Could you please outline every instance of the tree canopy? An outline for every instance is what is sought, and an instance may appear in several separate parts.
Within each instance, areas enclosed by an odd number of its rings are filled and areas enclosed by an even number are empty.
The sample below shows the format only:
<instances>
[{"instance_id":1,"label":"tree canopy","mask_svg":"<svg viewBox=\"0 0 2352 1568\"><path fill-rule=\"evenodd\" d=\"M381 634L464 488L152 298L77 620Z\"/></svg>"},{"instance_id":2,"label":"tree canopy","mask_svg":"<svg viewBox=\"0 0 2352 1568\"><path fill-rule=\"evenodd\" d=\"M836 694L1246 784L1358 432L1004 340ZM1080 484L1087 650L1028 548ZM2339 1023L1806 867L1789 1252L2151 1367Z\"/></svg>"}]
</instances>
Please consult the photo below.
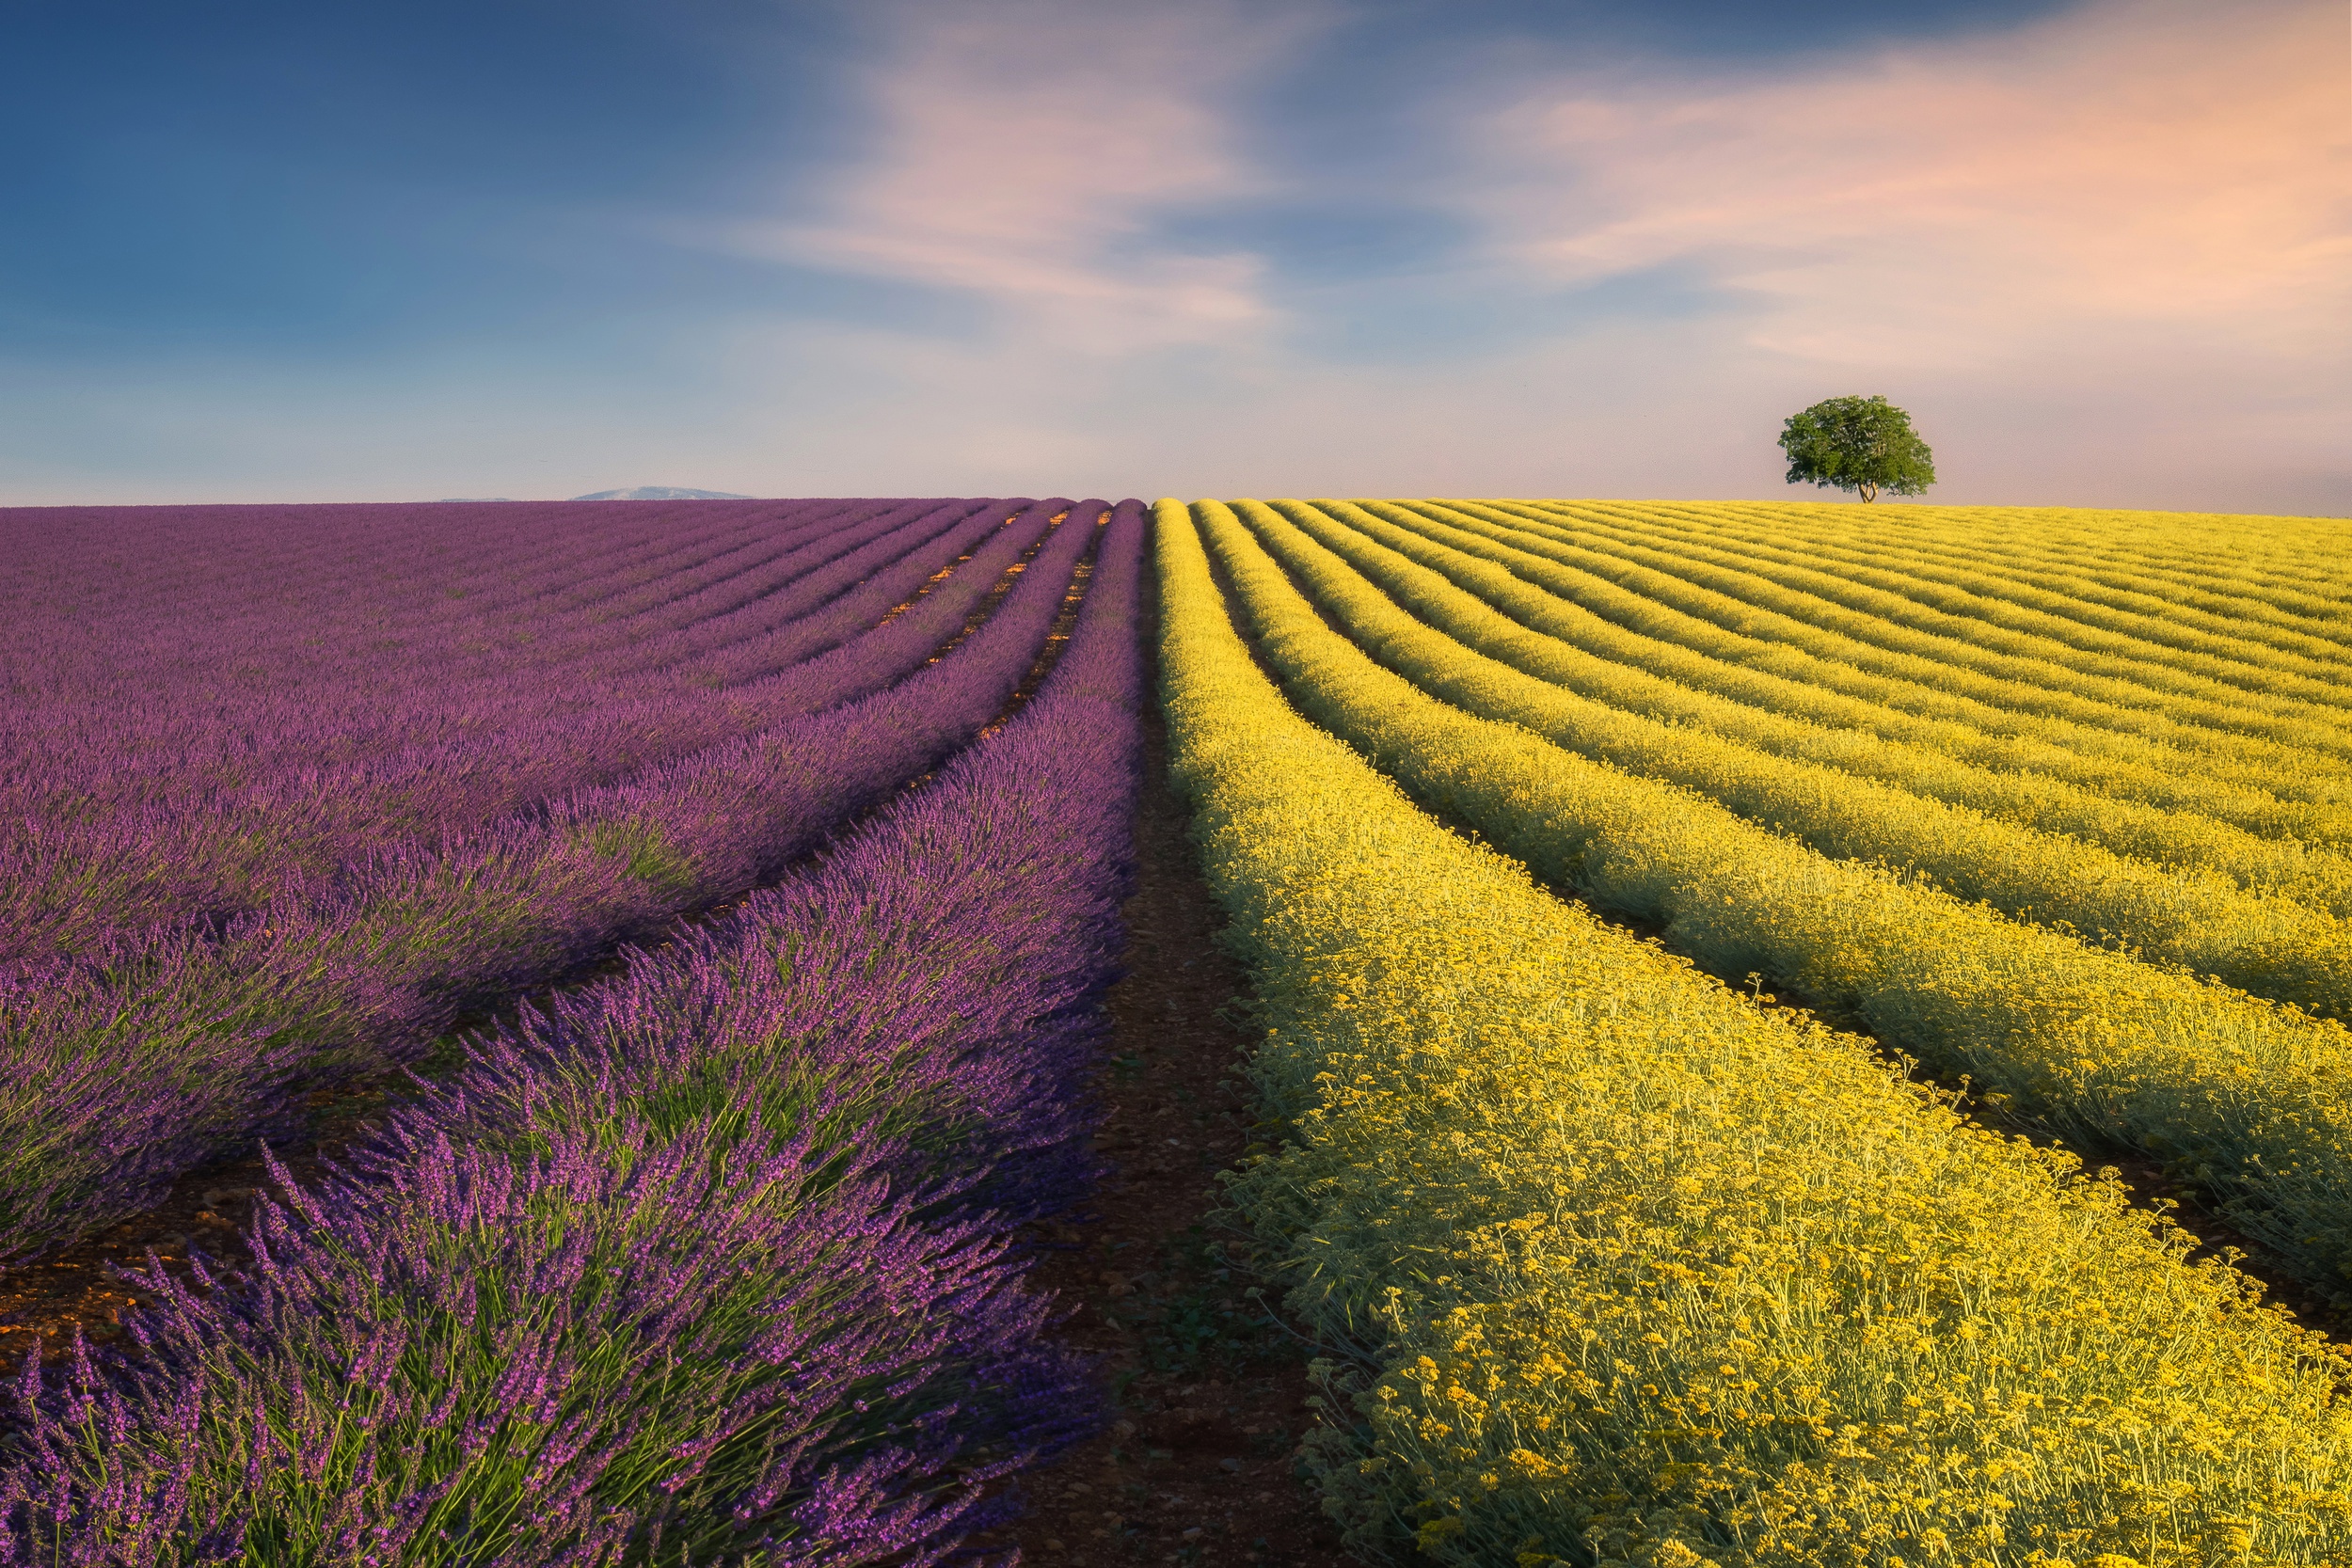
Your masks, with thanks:
<instances>
[{"instance_id":1,"label":"tree canopy","mask_svg":"<svg viewBox=\"0 0 2352 1568\"><path fill-rule=\"evenodd\" d=\"M1857 492L1865 502L1873 501L1882 490L1901 496L1917 496L1936 481L1931 450L1912 427L1909 415L1881 396L1826 399L1786 420L1779 442L1788 459L1788 483L1808 483Z\"/></svg>"}]
</instances>

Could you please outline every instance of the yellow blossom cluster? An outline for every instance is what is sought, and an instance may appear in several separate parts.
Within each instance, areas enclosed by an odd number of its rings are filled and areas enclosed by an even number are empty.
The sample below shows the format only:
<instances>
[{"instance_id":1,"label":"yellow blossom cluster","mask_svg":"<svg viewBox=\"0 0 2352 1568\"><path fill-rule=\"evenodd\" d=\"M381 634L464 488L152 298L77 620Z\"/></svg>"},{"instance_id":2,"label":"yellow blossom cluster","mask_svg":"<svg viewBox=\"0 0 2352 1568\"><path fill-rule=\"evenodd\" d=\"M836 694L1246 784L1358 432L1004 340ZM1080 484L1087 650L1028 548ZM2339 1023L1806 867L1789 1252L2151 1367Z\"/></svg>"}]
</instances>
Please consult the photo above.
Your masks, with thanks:
<instances>
[{"instance_id":1,"label":"yellow blossom cluster","mask_svg":"<svg viewBox=\"0 0 2352 1568\"><path fill-rule=\"evenodd\" d=\"M2323 829L2352 839L2352 813L2326 806L2296 810L2268 794L2217 787L2199 773L2082 755L2052 741L1996 736L1953 721L1922 719L1812 683L1750 668L1745 648L1721 658L1635 632L1514 574L1507 561L1537 580L1570 575L1566 568L1491 544L1486 555L1393 523L1381 513L1415 515L1392 502L1274 501L1273 509L1349 563L1413 615L1483 654L1566 691L1651 721L1678 739L1696 734L1893 787L1859 793L1863 802L1915 796L2149 863L2117 868L2110 857L2082 856L2082 876L2120 870L2141 884L2176 870L2191 894L2243 889L2340 915L2352 914L2352 856L2280 834ZM2063 843L2032 846L2029 854L2064 856ZM1255 528L1258 515L1248 502L1234 509ZM1444 527L1417 517L1433 535ZM2073 871L2060 858L2049 870Z\"/></svg>"},{"instance_id":2,"label":"yellow blossom cluster","mask_svg":"<svg viewBox=\"0 0 2352 1568\"><path fill-rule=\"evenodd\" d=\"M1835 859L1881 863L2007 913L2109 936L2147 958L2332 1016L2352 1016L2352 925L2302 904L2245 890L2226 875L2154 864L2061 833L2002 821L1820 763L1782 757L1694 725L1667 722L1580 694L1525 668L1558 650L1570 669L1598 663L1508 621L1426 570L1389 553L1334 551L1277 511L1246 499L1232 507L1263 546L1360 648L1433 695L1480 716L1523 725L1563 748L1627 770L1682 785ZM1471 630L1517 648L1519 660L1492 657L1461 632ZM1361 554L1390 582L1359 571L1350 555Z\"/></svg>"},{"instance_id":3,"label":"yellow blossom cluster","mask_svg":"<svg viewBox=\"0 0 2352 1568\"><path fill-rule=\"evenodd\" d=\"M2114 713L2137 713L2180 740L2222 754L2277 758L2291 768L2300 751L2352 758L2352 737L2341 730L2349 692L2321 661L2242 639L2205 640L2227 648L2177 646L2187 629L2158 616L2140 619L2147 636L2128 638L2016 605L1947 590L1852 562L1826 571L1809 547L1727 549L1692 532L1628 524L1642 509L1613 508L1616 529L1588 505L1521 504L1504 507L1550 538L1588 546L1616 532L1612 555L1655 567L1671 562L1677 575L1757 610L1802 620L1859 661L1869 655L1916 657L1947 673L2029 689L2042 703L2066 705L2092 722L2115 723ZM1937 602L1975 611L1955 615Z\"/></svg>"},{"instance_id":4,"label":"yellow blossom cluster","mask_svg":"<svg viewBox=\"0 0 2352 1568\"><path fill-rule=\"evenodd\" d=\"M1355 746L1422 802L1529 864L1544 880L1665 927L1676 945L1724 976L1758 973L1865 1022L1887 1043L2012 1098L2017 1105L2086 1138L2141 1148L2214 1192L2239 1222L2312 1280L2336 1287L2352 1266L2352 1031L1955 897L1899 867L1833 859L1692 789L1598 762L1518 724L1465 711L1386 667L1330 626L1227 505L1204 501L1194 510L1263 656L1311 719ZM1490 677L1518 696L1540 683L1458 645L1398 610L1359 579L1342 624L1390 661L1418 649L1414 675L1468 703L1473 682ZM1439 681L1443 658L1479 666L1457 681ZM1339 604L1336 576L1316 584Z\"/></svg>"},{"instance_id":5,"label":"yellow blossom cluster","mask_svg":"<svg viewBox=\"0 0 2352 1568\"><path fill-rule=\"evenodd\" d=\"M1324 1423L1309 1452L1327 1504L1359 1551L1463 1565L1948 1564L1952 1568L2165 1568L2352 1560L2352 1422L2344 1356L2259 1301L2256 1287L2220 1261L2188 1262L2186 1239L2069 1157L1986 1132L1888 1067L1863 1041L1743 996L1536 887L1524 867L1434 821L1361 756L1288 705L1238 630L1193 517L1170 501L1157 508L1163 696L1176 776L1193 800L1203 863L1254 979L1263 1040L1249 1068L1271 1124L1265 1145L1232 1178L1231 1199L1288 1286L1288 1305L1330 1349ZM1257 636L1270 666L1294 679L1272 637Z\"/></svg>"},{"instance_id":6,"label":"yellow blossom cluster","mask_svg":"<svg viewBox=\"0 0 2352 1568\"><path fill-rule=\"evenodd\" d=\"M1785 675L1916 717L1949 721L1997 736L2042 741L2130 769L2112 787L2144 787L2144 777L2194 774L2224 788L2207 798L2216 812L2274 797L2269 821L2304 839L2344 845L2348 819L2342 811L2296 815L2293 804L2344 804L2345 782L2312 767L2313 758L2292 739L2321 741L2334 727L2307 724L2281 739L2201 726L2166 695L2120 688L2105 702L2068 689L2066 670L2027 659L1995 657L1992 669L1963 638L1924 636L1851 615L1831 626L1837 607L1677 552L1613 543L1601 529L1636 510L1625 505L1579 503L1573 530L1561 526L1565 514L1547 504L1409 501L1380 515L1401 522L1440 519L1476 547L1502 546L1531 581L1654 637L1731 663ZM2217 718L2236 713L2234 705L2212 704L2206 710Z\"/></svg>"}]
</instances>

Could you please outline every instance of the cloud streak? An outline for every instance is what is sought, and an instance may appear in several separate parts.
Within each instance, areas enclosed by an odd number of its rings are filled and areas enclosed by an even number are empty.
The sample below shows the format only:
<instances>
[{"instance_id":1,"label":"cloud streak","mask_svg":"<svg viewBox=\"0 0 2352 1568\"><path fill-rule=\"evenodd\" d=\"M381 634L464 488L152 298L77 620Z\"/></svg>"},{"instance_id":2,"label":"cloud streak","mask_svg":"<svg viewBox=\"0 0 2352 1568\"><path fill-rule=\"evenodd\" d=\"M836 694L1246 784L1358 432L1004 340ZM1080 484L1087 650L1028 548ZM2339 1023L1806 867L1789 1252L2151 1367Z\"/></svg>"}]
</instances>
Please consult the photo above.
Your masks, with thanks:
<instances>
[{"instance_id":1,"label":"cloud streak","mask_svg":"<svg viewBox=\"0 0 2352 1568\"><path fill-rule=\"evenodd\" d=\"M1264 188L1238 143L1240 123L1225 105L1252 74L1295 47L1316 24L1312 10L1210 3L1182 8L1090 4L1084 0L993 0L984 3L885 9L886 55L868 78L876 132L870 150L824 181L812 215L731 226L725 243L743 254L968 293L990 304L1009 330L1043 337L1057 349L1101 356L1180 344L1232 342L1267 324L1257 259L1244 252L1202 256L1153 249L1143 243L1155 213L1173 205L1241 198Z\"/></svg>"},{"instance_id":2,"label":"cloud streak","mask_svg":"<svg viewBox=\"0 0 2352 1568\"><path fill-rule=\"evenodd\" d=\"M1549 84L1471 132L1468 158L1498 178L1478 210L1505 255L1529 271L1572 284L1678 261L1762 305L1749 340L1767 350L1830 363L1961 369L2037 356L2050 341L2158 333L2228 338L2250 355L2342 357L2352 287L2352 120L2344 104L2342 16L2310 4L2132 2L2093 6L2022 30L1964 42L1902 47L1761 80L1653 73L1628 86L1595 74Z\"/></svg>"}]
</instances>

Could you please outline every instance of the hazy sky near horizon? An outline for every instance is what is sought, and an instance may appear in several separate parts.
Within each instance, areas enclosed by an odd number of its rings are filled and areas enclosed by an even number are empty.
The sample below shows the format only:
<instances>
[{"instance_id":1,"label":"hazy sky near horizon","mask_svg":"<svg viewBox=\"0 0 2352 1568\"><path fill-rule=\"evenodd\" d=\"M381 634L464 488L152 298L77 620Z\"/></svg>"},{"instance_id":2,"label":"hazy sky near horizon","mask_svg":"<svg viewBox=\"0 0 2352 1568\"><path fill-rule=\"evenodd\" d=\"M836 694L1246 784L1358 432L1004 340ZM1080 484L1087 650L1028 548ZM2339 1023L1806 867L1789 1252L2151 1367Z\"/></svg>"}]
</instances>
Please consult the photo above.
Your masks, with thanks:
<instances>
[{"instance_id":1,"label":"hazy sky near horizon","mask_svg":"<svg viewBox=\"0 0 2352 1568\"><path fill-rule=\"evenodd\" d=\"M2352 47L2344 0L1790 1L1273 0L411 0L383 8L20 0L0 26L0 503L538 498L651 483L756 494L1477 494L1824 499L1783 484L1774 437L1783 415L1826 395L1882 392L1913 411L1944 476L1928 500L2352 514Z\"/></svg>"}]
</instances>

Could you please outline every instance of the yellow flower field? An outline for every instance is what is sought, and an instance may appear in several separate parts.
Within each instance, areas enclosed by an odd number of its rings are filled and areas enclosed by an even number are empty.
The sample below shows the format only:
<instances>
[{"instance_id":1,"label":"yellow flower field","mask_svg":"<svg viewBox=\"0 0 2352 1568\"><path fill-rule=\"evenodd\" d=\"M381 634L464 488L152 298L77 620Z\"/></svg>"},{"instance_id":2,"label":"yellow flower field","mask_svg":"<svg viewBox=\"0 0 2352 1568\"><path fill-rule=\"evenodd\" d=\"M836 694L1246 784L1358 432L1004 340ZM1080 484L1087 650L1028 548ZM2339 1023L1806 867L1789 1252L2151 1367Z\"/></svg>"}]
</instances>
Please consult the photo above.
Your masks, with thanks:
<instances>
[{"instance_id":1,"label":"yellow flower field","mask_svg":"<svg viewBox=\"0 0 2352 1568\"><path fill-rule=\"evenodd\" d=\"M2343 1561L2352 1554L2352 1444L2343 1353L2260 1302L2260 1290L2069 1154L1985 1131L1860 1039L1749 998L1696 968L1800 979L1893 1041L1967 1069L2006 1062L2023 1096L2074 1133L2181 1148L2319 1273L2346 1256L2344 1238L2297 1232L2344 1211L2338 1093L2344 1030L1924 884L1899 865L1839 860L1681 783L1593 757L1443 690L1438 657L1478 658L1402 593L1329 571L1343 507L1158 507L1163 693L1178 780L1193 798L1203 860L1253 980L1263 1041L1250 1069L1277 1138L1232 1180L1232 1205L1327 1356L1326 1420L1310 1451L1326 1501L1361 1553L1461 1563L2240 1563ZM1657 917L1674 952L1600 923L1565 892ZM2101 654L2136 675L2170 666ZM1485 662L1540 685L1531 664ZM2244 590L2215 575L2213 603Z\"/></svg>"}]
</instances>

